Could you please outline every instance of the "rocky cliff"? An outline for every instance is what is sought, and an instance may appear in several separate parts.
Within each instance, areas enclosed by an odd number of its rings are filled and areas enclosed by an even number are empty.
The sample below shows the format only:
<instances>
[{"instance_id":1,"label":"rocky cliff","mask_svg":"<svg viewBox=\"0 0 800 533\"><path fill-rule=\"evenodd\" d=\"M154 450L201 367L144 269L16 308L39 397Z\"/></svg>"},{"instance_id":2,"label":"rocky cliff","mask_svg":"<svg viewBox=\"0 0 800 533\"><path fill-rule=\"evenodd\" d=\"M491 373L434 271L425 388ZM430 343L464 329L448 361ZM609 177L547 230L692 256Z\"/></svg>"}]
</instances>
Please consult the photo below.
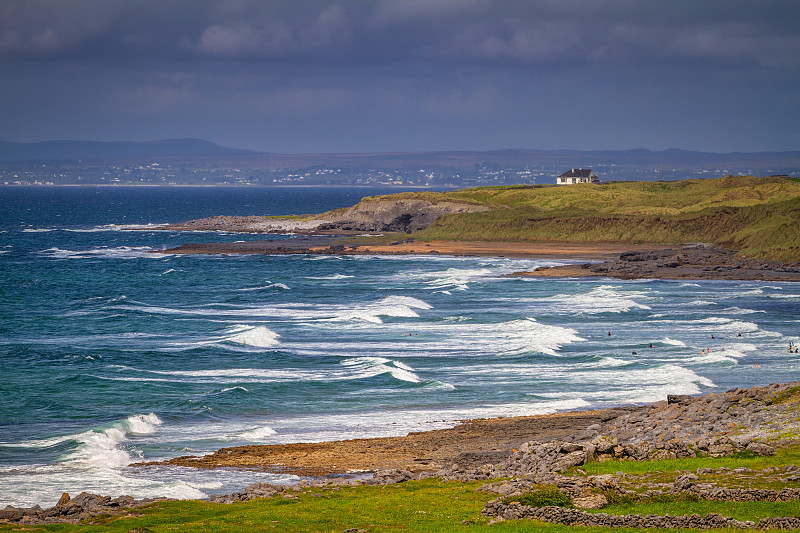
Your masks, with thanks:
<instances>
[{"instance_id":1,"label":"rocky cliff","mask_svg":"<svg viewBox=\"0 0 800 533\"><path fill-rule=\"evenodd\" d=\"M389 232L410 233L426 228L442 215L456 213L487 211L490 207L474 203L451 201L431 201L427 199L411 198L366 198L353 207L316 216L281 218L261 216L218 216L162 226L162 230L195 231L226 231L256 233L298 233L302 234L321 233L332 234L358 232Z\"/></svg>"},{"instance_id":2,"label":"rocky cliff","mask_svg":"<svg viewBox=\"0 0 800 533\"><path fill-rule=\"evenodd\" d=\"M366 231L411 233L428 227L441 215L457 213L486 211L490 208L484 205L451 201L445 201L433 202L426 199L410 198L408 199L366 199L354 206L334 215L328 215L321 220L328 220L322 224L319 229L330 230L336 229Z\"/></svg>"}]
</instances>

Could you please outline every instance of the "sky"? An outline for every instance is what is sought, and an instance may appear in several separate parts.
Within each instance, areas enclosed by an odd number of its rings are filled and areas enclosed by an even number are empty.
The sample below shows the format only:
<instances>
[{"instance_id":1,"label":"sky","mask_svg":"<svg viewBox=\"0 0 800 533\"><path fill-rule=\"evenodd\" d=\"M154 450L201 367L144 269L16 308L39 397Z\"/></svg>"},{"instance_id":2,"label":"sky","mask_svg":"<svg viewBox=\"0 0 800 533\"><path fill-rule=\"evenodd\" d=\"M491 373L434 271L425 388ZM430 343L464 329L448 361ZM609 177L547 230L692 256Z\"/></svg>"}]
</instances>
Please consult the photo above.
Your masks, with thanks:
<instances>
[{"instance_id":1,"label":"sky","mask_svg":"<svg viewBox=\"0 0 800 533\"><path fill-rule=\"evenodd\" d=\"M0 0L0 140L23 142L55 140L139 141L189 137L206 139L226 146L282 153L305 153L504 149L682 149L717 152L800 151L800 3L796 0L675 0L668 2L632 0Z\"/></svg>"}]
</instances>

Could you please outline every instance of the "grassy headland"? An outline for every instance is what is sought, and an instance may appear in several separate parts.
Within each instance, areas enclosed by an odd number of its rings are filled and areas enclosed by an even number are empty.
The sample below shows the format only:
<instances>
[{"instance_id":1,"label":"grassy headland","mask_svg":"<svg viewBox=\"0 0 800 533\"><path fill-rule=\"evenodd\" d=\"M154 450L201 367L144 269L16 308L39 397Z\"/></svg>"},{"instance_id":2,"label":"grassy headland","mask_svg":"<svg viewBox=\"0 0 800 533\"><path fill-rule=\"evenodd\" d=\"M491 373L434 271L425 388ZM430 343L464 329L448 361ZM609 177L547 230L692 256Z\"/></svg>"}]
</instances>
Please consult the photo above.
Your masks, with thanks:
<instances>
[{"instance_id":1,"label":"grassy headland","mask_svg":"<svg viewBox=\"0 0 800 533\"><path fill-rule=\"evenodd\" d=\"M789 262L800 262L800 179L781 177L760 178L727 176L723 178L686 180L673 182L624 182L574 185L561 187L523 186L484 187L439 193L423 192L365 198L365 202L392 199L425 198L433 203L448 200L482 204L492 207L490 211L444 215L426 229L417 232L412 236L423 241L443 240L588 243L683 244L697 242L712 243L739 251L745 256Z\"/></svg>"}]
</instances>

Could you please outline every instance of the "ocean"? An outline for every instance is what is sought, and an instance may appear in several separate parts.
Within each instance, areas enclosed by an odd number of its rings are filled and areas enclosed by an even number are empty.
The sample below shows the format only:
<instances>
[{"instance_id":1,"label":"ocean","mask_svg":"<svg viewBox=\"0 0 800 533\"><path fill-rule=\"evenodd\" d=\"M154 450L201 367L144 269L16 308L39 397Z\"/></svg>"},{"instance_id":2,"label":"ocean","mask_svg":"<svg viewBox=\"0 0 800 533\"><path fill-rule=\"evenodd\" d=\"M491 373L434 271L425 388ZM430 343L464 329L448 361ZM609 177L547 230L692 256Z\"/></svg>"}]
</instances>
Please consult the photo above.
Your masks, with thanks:
<instances>
[{"instance_id":1,"label":"ocean","mask_svg":"<svg viewBox=\"0 0 800 533\"><path fill-rule=\"evenodd\" d=\"M53 505L64 491L74 494L84 490L114 496L197 498L238 490L255 481L295 483L297 476L227 469L208 471L176 467L131 467L131 463L207 453L234 445L321 441L392 435L453 426L460 419L534 414L658 401L670 394L701 394L799 379L800 361L786 350L790 342L800 343L800 285L773 282L512 278L507 273L567 262L562 260L402 256L178 256L159 252L178 244L288 237L206 232L181 233L158 230L158 225L214 215L272 215L312 213L354 204L363 196L397 191L360 188L136 188L0 187L0 505Z\"/></svg>"}]
</instances>

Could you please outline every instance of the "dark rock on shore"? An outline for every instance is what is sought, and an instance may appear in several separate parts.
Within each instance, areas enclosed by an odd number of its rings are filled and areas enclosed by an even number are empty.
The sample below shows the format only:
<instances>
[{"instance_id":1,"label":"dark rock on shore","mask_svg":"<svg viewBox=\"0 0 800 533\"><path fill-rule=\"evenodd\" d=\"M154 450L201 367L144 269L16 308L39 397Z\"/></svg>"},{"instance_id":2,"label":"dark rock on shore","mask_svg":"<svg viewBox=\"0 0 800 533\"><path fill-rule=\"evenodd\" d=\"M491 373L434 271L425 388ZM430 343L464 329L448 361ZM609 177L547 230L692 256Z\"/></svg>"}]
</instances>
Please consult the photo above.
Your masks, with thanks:
<instances>
[{"instance_id":1,"label":"dark rock on shore","mask_svg":"<svg viewBox=\"0 0 800 533\"><path fill-rule=\"evenodd\" d=\"M33 525L38 524L65 523L78 523L88 518L101 514L117 514L126 509L131 509L162 501L167 501L167 498L157 498L137 500L127 495L114 498L83 492L72 498L64 492L55 506L44 509L37 505L31 508L17 508L9 505L0 511L0 523L13 523Z\"/></svg>"},{"instance_id":2,"label":"dark rock on shore","mask_svg":"<svg viewBox=\"0 0 800 533\"><path fill-rule=\"evenodd\" d=\"M627 252L620 254L618 259L597 263L589 263L551 267L541 267L532 272L519 272L511 275L522 276L565 276L572 277L607 276L622 279L716 279L782 281L800 281L800 263L781 263L774 261L745 258L739 255L734 251L715 246L697 244L675 249Z\"/></svg>"}]
</instances>

